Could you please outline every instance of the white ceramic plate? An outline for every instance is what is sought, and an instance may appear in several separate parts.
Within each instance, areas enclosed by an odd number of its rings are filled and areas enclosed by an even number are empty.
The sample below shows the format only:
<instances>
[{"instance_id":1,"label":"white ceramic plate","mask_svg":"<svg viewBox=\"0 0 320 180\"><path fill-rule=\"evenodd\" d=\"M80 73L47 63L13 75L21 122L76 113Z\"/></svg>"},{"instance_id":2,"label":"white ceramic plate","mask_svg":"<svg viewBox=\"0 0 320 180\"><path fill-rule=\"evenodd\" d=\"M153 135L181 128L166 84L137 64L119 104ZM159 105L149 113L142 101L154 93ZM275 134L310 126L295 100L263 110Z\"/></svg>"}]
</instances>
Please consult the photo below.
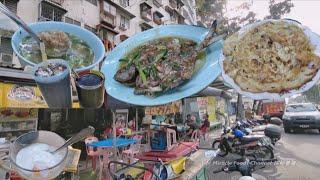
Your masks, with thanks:
<instances>
[{"instance_id":1,"label":"white ceramic plate","mask_svg":"<svg viewBox=\"0 0 320 180\"><path fill-rule=\"evenodd\" d=\"M134 88L126 86L114 80L114 76L118 69L119 65L119 59L123 57L134 48L148 41L162 37L173 36L191 39L199 43L204 37L208 29L203 28L201 27L185 25L164 25L166 26L161 26L142 32L131 37L117 46L106 58L101 69L105 76L105 88L108 94L121 101L136 105L147 106L152 106L164 104L178 100L195 94L207 87L211 83L219 76L221 72L218 60L222 51L222 41L220 41L210 45L206 50L206 57L204 65L197 73L193 75L191 79L182 85L172 90L154 98L143 95L134 95Z\"/></svg>"},{"instance_id":2,"label":"white ceramic plate","mask_svg":"<svg viewBox=\"0 0 320 180\"><path fill-rule=\"evenodd\" d=\"M298 89L294 89L282 94L276 93L263 92L261 93L255 93L244 91L237 85L231 77L226 74L223 68L223 62L225 59L225 57L222 52L219 59L219 63L222 71L222 76L225 82L231 85L233 89L234 89L239 93L243 95L252 99L258 100L267 99L278 99L292 96L292 95L301 93L306 91L313 87L319 80L320 78L320 70L318 70L317 74L314 76L312 80L308 82ZM311 31L308 27L304 26L303 26L295 21L289 20L281 20L284 21L297 25L302 28L312 44L316 47L315 52L316 55L320 56L320 36ZM239 35L241 35L251 29L263 23L270 21L279 21L277 20L266 20L258 22L245 26L239 30Z\"/></svg>"}]
</instances>

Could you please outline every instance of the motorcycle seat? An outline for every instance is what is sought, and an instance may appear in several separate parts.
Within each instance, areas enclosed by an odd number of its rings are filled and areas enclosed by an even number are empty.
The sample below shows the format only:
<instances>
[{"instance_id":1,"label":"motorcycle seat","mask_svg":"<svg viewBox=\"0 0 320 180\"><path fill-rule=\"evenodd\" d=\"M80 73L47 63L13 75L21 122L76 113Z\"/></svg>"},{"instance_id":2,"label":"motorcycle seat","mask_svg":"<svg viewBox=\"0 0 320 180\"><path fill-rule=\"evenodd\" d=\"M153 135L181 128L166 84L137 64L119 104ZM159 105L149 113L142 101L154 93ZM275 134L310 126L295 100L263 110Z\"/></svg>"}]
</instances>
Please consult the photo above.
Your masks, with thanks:
<instances>
[{"instance_id":1,"label":"motorcycle seat","mask_svg":"<svg viewBox=\"0 0 320 180\"><path fill-rule=\"evenodd\" d=\"M262 136L252 135L246 135L248 136L243 136L243 138L241 138L241 141L244 142L251 142L256 141L262 138Z\"/></svg>"}]
</instances>

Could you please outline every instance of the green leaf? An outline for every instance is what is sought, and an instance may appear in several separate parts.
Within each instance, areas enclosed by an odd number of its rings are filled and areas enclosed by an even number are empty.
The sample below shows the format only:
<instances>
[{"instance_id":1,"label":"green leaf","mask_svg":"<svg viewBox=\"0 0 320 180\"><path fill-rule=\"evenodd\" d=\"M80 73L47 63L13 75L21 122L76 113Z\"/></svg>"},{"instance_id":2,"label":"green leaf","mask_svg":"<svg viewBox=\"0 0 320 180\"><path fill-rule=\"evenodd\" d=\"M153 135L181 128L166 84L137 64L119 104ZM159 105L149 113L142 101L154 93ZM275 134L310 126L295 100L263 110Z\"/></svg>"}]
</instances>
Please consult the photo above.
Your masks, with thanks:
<instances>
[{"instance_id":1,"label":"green leaf","mask_svg":"<svg viewBox=\"0 0 320 180\"><path fill-rule=\"evenodd\" d=\"M150 73L154 79L158 79L158 74L156 73L158 73L155 65L153 63L150 70Z\"/></svg>"},{"instance_id":2,"label":"green leaf","mask_svg":"<svg viewBox=\"0 0 320 180\"><path fill-rule=\"evenodd\" d=\"M130 60L123 58L119 59L120 62L128 62Z\"/></svg>"},{"instance_id":3,"label":"green leaf","mask_svg":"<svg viewBox=\"0 0 320 180\"><path fill-rule=\"evenodd\" d=\"M157 49L162 50L166 50L167 49L166 46L162 45L157 46Z\"/></svg>"},{"instance_id":4,"label":"green leaf","mask_svg":"<svg viewBox=\"0 0 320 180\"><path fill-rule=\"evenodd\" d=\"M158 53L155 57L154 63L155 63L161 59L167 54L167 50L166 49L162 49L161 51L160 49L160 53Z\"/></svg>"},{"instance_id":5,"label":"green leaf","mask_svg":"<svg viewBox=\"0 0 320 180\"><path fill-rule=\"evenodd\" d=\"M134 54L133 58L130 59L127 65L127 68L131 66L133 64L139 65L136 63L139 58L140 60L140 51L138 51Z\"/></svg>"},{"instance_id":6,"label":"green leaf","mask_svg":"<svg viewBox=\"0 0 320 180\"><path fill-rule=\"evenodd\" d=\"M145 74L139 65L137 67L139 74L140 78L141 78L144 85L146 86L147 84L147 79Z\"/></svg>"},{"instance_id":7,"label":"green leaf","mask_svg":"<svg viewBox=\"0 0 320 180\"><path fill-rule=\"evenodd\" d=\"M151 72L151 69L149 68L144 68L143 71L147 77L148 76L149 76Z\"/></svg>"}]
</instances>

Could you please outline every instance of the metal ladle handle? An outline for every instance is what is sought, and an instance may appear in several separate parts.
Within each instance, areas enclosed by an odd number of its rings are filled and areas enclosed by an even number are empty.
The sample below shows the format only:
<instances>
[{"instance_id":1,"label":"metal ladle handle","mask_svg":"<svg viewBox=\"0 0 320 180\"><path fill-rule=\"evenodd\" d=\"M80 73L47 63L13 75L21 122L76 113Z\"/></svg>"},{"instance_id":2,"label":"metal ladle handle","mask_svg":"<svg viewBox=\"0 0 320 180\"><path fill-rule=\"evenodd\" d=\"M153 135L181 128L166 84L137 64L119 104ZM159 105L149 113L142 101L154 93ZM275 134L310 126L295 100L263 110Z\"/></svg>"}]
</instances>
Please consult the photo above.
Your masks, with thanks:
<instances>
[{"instance_id":1,"label":"metal ladle handle","mask_svg":"<svg viewBox=\"0 0 320 180\"><path fill-rule=\"evenodd\" d=\"M54 151L51 152L54 153L55 153L62 149L67 147L75 143L80 141L89 136L93 134L95 130L92 126L88 126L90 127L83 129L78 133L66 141L65 144L64 144L60 147Z\"/></svg>"},{"instance_id":2,"label":"metal ladle handle","mask_svg":"<svg viewBox=\"0 0 320 180\"><path fill-rule=\"evenodd\" d=\"M43 42L40 39L32 29L28 27L28 25L22 20L12 12L3 4L0 1L0 11L6 15L11 19L14 21L21 27L30 34L32 38L33 38L39 43Z\"/></svg>"}]
</instances>

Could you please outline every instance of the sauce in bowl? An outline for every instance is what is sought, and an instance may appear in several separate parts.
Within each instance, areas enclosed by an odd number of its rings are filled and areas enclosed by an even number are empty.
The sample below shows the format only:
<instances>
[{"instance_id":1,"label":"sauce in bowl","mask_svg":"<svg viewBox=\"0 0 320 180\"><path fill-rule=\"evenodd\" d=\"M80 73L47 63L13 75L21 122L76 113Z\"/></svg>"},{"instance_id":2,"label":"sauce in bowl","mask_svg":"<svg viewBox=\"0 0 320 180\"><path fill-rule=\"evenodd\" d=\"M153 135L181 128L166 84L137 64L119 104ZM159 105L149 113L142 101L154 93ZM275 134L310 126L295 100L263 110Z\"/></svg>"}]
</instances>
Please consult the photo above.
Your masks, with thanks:
<instances>
[{"instance_id":1,"label":"sauce in bowl","mask_svg":"<svg viewBox=\"0 0 320 180\"><path fill-rule=\"evenodd\" d=\"M96 86L100 84L101 84L102 80L103 80L102 77L99 76L95 74L91 73L90 74L86 74L80 77L77 81L78 85L83 86Z\"/></svg>"}]
</instances>

